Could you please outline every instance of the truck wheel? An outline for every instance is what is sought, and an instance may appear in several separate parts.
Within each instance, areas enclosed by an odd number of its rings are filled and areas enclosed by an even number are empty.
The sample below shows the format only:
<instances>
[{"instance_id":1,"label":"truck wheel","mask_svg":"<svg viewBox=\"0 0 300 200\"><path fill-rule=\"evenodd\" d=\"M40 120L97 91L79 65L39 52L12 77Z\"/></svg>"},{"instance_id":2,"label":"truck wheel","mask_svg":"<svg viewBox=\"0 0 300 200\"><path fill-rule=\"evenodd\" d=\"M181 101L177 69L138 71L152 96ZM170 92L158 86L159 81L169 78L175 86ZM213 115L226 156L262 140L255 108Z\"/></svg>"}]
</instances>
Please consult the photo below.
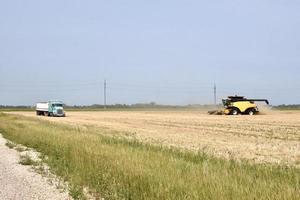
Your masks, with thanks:
<instances>
[{"instance_id":1,"label":"truck wheel","mask_svg":"<svg viewBox=\"0 0 300 200\"><path fill-rule=\"evenodd\" d=\"M233 115L238 115L239 114L239 110L236 108L232 108L230 114Z\"/></svg>"}]
</instances>

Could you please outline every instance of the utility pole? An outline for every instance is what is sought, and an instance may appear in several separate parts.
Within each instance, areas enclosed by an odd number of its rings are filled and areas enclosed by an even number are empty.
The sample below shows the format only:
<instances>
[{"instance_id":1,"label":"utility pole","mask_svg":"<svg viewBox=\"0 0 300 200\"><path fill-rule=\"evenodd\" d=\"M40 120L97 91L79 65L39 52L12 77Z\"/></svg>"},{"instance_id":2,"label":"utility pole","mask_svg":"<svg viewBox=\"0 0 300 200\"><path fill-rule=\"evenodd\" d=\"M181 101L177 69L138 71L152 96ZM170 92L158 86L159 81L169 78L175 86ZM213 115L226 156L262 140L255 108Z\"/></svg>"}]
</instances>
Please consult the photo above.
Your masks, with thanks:
<instances>
[{"instance_id":1,"label":"utility pole","mask_svg":"<svg viewBox=\"0 0 300 200\"><path fill-rule=\"evenodd\" d=\"M216 93L217 93L216 83L214 83L214 103L216 107L217 103L217 97Z\"/></svg>"},{"instance_id":2,"label":"utility pole","mask_svg":"<svg viewBox=\"0 0 300 200\"><path fill-rule=\"evenodd\" d=\"M106 80L104 80L104 109L106 109L106 93L107 85Z\"/></svg>"}]
</instances>

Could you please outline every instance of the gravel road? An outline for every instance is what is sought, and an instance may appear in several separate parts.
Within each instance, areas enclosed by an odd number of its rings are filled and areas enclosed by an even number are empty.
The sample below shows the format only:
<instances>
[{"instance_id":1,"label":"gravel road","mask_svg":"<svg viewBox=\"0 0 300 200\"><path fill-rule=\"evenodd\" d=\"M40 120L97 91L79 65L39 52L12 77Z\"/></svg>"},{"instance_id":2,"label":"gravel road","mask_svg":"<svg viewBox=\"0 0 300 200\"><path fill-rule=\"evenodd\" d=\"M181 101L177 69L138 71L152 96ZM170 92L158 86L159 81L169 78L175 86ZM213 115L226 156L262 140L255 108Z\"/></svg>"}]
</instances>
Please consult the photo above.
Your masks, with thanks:
<instances>
[{"instance_id":1,"label":"gravel road","mask_svg":"<svg viewBox=\"0 0 300 200\"><path fill-rule=\"evenodd\" d=\"M46 178L43 177L39 174L32 171L30 166L24 166L19 163L19 154L16 150L10 149L5 145L6 141L0 134L0 199L11 200L64 200L71 199L66 192L62 193L53 185L50 185Z\"/></svg>"}]
</instances>

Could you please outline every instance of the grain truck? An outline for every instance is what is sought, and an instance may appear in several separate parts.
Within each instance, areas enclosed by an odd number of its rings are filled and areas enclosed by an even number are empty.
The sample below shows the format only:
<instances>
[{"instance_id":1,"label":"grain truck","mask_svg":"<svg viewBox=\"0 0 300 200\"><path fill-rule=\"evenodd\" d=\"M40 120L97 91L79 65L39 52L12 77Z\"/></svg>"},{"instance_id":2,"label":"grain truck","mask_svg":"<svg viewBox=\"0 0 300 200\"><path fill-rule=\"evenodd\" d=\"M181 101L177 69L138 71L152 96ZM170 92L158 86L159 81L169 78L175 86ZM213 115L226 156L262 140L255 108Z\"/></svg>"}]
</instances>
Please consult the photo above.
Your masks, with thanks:
<instances>
[{"instance_id":1,"label":"grain truck","mask_svg":"<svg viewBox=\"0 0 300 200\"><path fill-rule=\"evenodd\" d=\"M63 108L63 103L64 102L55 100L51 100L47 102L40 102L36 104L36 114L38 115L51 116L60 117L64 117L66 116Z\"/></svg>"}]
</instances>

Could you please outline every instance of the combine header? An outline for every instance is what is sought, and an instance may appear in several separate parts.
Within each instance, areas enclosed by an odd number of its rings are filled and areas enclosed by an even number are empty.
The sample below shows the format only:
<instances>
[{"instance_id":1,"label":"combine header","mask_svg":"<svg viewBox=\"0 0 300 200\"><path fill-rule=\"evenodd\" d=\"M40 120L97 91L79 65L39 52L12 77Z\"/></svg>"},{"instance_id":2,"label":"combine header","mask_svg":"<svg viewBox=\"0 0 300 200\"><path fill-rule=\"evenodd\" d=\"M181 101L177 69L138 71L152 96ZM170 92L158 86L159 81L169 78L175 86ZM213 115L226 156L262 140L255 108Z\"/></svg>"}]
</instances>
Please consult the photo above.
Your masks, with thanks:
<instances>
[{"instance_id":1,"label":"combine header","mask_svg":"<svg viewBox=\"0 0 300 200\"><path fill-rule=\"evenodd\" d=\"M241 114L254 115L258 113L259 111L257 105L256 106L255 102L264 102L269 105L269 101L265 99L248 99L243 96L230 96L226 99L223 99L222 102L223 102L224 110L216 111L209 111L208 113L212 115L237 115Z\"/></svg>"}]
</instances>

